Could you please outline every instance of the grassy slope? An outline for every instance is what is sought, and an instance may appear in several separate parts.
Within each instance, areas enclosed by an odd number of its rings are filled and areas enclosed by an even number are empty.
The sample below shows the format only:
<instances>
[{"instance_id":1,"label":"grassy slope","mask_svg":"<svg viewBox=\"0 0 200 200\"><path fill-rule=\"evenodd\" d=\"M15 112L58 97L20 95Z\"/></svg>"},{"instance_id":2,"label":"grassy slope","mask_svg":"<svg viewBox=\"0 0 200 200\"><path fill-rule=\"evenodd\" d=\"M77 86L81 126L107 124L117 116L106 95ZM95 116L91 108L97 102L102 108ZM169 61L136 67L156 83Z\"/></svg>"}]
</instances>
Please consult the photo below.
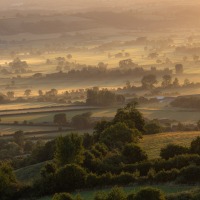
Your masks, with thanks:
<instances>
[{"instance_id":1,"label":"grassy slope","mask_svg":"<svg viewBox=\"0 0 200 200\"><path fill-rule=\"evenodd\" d=\"M45 165L46 162L42 162L44 163L40 163L33 165L23 168L16 170L15 173L18 180L24 182L29 183L33 180L39 177L40 176L40 172L41 168Z\"/></svg>"},{"instance_id":2,"label":"grassy slope","mask_svg":"<svg viewBox=\"0 0 200 200\"><path fill-rule=\"evenodd\" d=\"M200 132L196 131L198 132L193 131L195 132L180 132L164 133L152 135L145 135L142 140L141 143L141 145L147 153L150 159L156 158L159 157L160 149L170 143L177 144L184 146L189 146L192 140L196 138L198 136L200 136Z\"/></svg>"}]
</instances>

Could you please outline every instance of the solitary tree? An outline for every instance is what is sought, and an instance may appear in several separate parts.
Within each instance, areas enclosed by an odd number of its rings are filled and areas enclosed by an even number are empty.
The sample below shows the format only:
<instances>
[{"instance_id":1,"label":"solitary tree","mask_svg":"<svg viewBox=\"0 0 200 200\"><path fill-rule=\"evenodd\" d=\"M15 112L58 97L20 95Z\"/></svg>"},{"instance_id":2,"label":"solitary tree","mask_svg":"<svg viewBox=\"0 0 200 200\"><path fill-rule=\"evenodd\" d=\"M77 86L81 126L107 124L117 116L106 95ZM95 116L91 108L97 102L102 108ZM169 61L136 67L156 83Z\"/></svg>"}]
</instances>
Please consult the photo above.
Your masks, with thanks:
<instances>
[{"instance_id":1,"label":"solitary tree","mask_svg":"<svg viewBox=\"0 0 200 200\"><path fill-rule=\"evenodd\" d=\"M74 128L81 129L86 129L90 128L92 123L91 122L91 117L92 113L91 112L87 112L79 115L74 116L72 119L71 123Z\"/></svg>"},{"instance_id":2,"label":"solitary tree","mask_svg":"<svg viewBox=\"0 0 200 200\"><path fill-rule=\"evenodd\" d=\"M193 58L194 62L198 62L200 57L196 55L194 55Z\"/></svg>"},{"instance_id":3,"label":"solitary tree","mask_svg":"<svg viewBox=\"0 0 200 200\"><path fill-rule=\"evenodd\" d=\"M179 87L180 86L178 78L175 78L172 84L174 88L175 87Z\"/></svg>"},{"instance_id":4,"label":"solitary tree","mask_svg":"<svg viewBox=\"0 0 200 200\"><path fill-rule=\"evenodd\" d=\"M29 97L31 95L31 91L32 90L28 89L24 91L24 95L27 97Z\"/></svg>"},{"instance_id":5,"label":"solitary tree","mask_svg":"<svg viewBox=\"0 0 200 200\"><path fill-rule=\"evenodd\" d=\"M68 60L72 59L72 55L70 54L68 54L67 57L67 59L70 59Z\"/></svg>"},{"instance_id":6,"label":"solitary tree","mask_svg":"<svg viewBox=\"0 0 200 200\"><path fill-rule=\"evenodd\" d=\"M38 93L39 96L43 96L43 91L41 90L39 90Z\"/></svg>"},{"instance_id":7,"label":"solitary tree","mask_svg":"<svg viewBox=\"0 0 200 200\"><path fill-rule=\"evenodd\" d=\"M155 75L147 75L143 77L141 83L142 81L142 87L146 89L153 89L155 84L159 83L158 82Z\"/></svg>"},{"instance_id":8,"label":"solitary tree","mask_svg":"<svg viewBox=\"0 0 200 200\"><path fill-rule=\"evenodd\" d=\"M66 114L65 113L62 113L54 115L54 123L60 125L65 125L67 122Z\"/></svg>"},{"instance_id":9,"label":"solitary tree","mask_svg":"<svg viewBox=\"0 0 200 200\"><path fill-rule=\"evenodd\" d=\"M8 91L7 94L8 98L10 99L14 98L14 91Z\"/></svg>"},{"instance_id":10,"label":"solitary tree","mask_svg":"<svg viewBox=\"0 0 200 200\"><path fill-rule=\"evenodd\" d=\"M165 88L170 86L171 84L172 79L171 75L164 75L163 77L162 86Z\"/></svg>"},{"instance_id":11,"label":"solitary tree","mask_svg":"<svg viewBox=\"0 0 200 200\"><path fill-rule=\"evenodd\" d=\"M24 143L24 132L22 131L17 131L16 133L15 131L13 138L14 136L14 142L20 146L21 147L23 147Z\"/></svg>"},{"instance_id":12,"label":"solitary tree","mask_svg":"<svg viewBox=\"0 0 200 200\"><path fill-rule=\"evenodd\" d=\"M183 73L183 65L181 64L176 64L175 66L176 74L178 75L182 75Z\"/></svg>"}]
</instances>

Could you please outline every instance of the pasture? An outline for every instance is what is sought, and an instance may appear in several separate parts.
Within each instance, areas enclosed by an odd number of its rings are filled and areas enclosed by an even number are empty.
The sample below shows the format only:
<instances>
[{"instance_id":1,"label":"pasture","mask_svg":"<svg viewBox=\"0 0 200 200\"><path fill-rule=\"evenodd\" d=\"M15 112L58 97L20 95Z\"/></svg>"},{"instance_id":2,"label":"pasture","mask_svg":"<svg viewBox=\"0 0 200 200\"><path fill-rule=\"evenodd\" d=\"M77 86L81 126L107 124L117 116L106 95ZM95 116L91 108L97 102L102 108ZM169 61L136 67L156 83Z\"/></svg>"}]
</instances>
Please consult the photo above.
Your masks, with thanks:
<instances>
[{"instance_id":1,"label":"pasture","mask_svg":"<svg viewBox=\"0 0 200 200\"><path fill-rule=\"evenodd\" d=\"M179 132L163 133L151 135L145 135L140 142L141 147L147 152L149 158L151 159L158 158L160 153L160 149L164 147L169 144L176 144L181 145L187 147L189 147L192 140L199 136L200 136L200 132L198 131L196 132Z\"/></svg>"}]
</instances>

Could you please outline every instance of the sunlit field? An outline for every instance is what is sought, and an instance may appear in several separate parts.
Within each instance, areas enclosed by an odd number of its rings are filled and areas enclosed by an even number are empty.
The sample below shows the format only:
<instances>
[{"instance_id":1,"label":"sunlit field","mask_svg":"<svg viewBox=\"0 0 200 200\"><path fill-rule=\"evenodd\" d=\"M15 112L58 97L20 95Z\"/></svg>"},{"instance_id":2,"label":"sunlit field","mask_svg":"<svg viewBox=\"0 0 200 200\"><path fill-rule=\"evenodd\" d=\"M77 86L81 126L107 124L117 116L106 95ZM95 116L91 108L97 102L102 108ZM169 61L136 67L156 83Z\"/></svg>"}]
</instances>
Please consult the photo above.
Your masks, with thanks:
<instances>
[{"instance_id":1,"label":"sunlit field","mask_svg":"<svg viewBox=\"0 0 200 200\"><path fill-rule=\"evenodd\" d=\"M187 147L189 147L193 139L199 136L200 136L200 132L175 132L171 133L164 133L153 135L153 139L152 140L152 135L145 135L141 141L140 143L141 145L145 150L147 152L150 159L158 158L160 154L160 149L164 147L169 144L176 144L181 145Z\"/></svg>"}]
</instances>

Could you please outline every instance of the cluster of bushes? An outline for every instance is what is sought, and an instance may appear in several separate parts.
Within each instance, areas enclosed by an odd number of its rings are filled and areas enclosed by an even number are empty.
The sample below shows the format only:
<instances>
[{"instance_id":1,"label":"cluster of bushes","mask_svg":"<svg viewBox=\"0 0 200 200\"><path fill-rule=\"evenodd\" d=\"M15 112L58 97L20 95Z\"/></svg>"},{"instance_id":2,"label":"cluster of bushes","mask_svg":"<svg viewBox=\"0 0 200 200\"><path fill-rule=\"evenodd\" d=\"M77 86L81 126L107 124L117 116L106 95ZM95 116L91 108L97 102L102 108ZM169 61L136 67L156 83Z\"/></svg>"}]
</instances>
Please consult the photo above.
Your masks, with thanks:
<instances>
[{"instance_id":1,"label":"cluster of bushes","mask_svg":"<svg viewBox=\"0 0 200 200\"><path fill-rule=\"evenodd\" d=\"M195 190L183 192L178 193L169 195L166 197L166 200L199 200L200 198L200 190L198 189Z\"/></svg>"},{"instance_id":2,"label":"cluster of bushes","mask_svg":"<svg viewBox=\"0 0 200 200\"><path fill-rule=\"evenodd\" d=\"M113 188L112 188L110 192L97 192L94 197L94 200L148 200L166 200L165 196L164 195L160 190L153 188L144 188L140 190L136 193L127 193L121 188L115 187ZM52 200L76 200L77 198L76 196L74 199L74 197L67 193L61 193L59 194L55 194ZM81 199L80 195L79 198L80 199Z\"/></svg>"},{"instance_id":3,"label":"cluster of bushes","mask_svg":"<svg viewBox=\"0 0 200 200\"><path fill-rule=\"evenodd\" d=\"M176 156L167 160L161 159L153 160L149 160L133 164L127 164L125 165L120 169L126 172L132 173L136 171L136 170L140 171L141 176L146 176L148 173L150 169L154 169L157 172L164 170L179 169L189 166L190 164L194 164L195 165L200 166L200 156L198 155L178 155L180 156Z\"/></svg>"},{"instance_id":4,"label":"cluster of bushes","mask_svg":"<svg viewBox=\"0 0 200 200\"><path fill-rule=\"evenodd\" d=\"M161 190L154 188L149 187L140 189L138 192L132 192L128 193L123 190L123 189L118 187L114 187L108 192L97 192L94 197L94 200L148 200L195 200L199 200L200 198L200 190L198 189L190 191L184 192L174 193L176 194L164 195L164 194ZM81 196L79 194L75 197L68 193L57 193L53 196L52 200L82 200Z\"/></svg>"},{"instance_id":5,"label":"cluster of bushes","mask_svg":"<svg viewBox=\"0 0 200 200\"><path fill-rule=\"evenodd\" d=\"M177 157L162 163L153 163L155 168L150 168L150 165L146 170L142 171L142 167L145 167L146 163L145 162L136 164L133 169L129 164L125 166L120 173L114 173L110 172L99 174L92 173L88 171L82 166L75 164L67 164L62 167L58 167L52 163L47 164L41 172L41 179L37 180L33 188L35 192L39 195L43 195L52 194L56 192L70 192L78 189L95 188L116 185L126 185L134 183L150 183L148 184L157 183L165 183L172 182L184 184L195 184L200 183L200 156L191 156L192 157L186 156L184 159L184 156L177 156Z\"/></svg>"}]
</instances>

